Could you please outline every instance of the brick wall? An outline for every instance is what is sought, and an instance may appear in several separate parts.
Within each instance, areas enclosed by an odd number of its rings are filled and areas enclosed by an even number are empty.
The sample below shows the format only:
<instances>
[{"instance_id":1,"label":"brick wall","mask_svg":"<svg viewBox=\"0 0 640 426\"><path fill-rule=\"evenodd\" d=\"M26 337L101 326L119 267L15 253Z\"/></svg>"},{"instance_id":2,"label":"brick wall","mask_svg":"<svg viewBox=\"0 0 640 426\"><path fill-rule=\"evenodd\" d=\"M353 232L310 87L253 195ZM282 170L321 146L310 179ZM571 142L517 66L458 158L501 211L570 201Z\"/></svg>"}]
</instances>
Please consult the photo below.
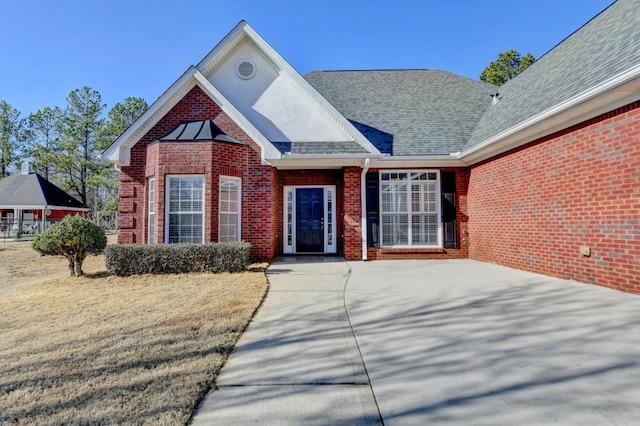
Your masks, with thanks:
<instances>
[{"instance_id":1,"label":"brick wall","mask_svg":"<svg viewBox=\"0 0 640 426\"><path fill-rule=\"evenodd\" d=\"M277 224L274 213L277 206L273 191L276 186L276 169L261 164L259 146L234 123L199 87L195 87L142 138L131 150L131 166L122 168L121 174L119 243L144 243L147 238L147 178L156 177L156 242L164 241L165 195L165 177L171 174L200 174L205 176L205 241L217 241L218 235L217 219L218 213L219 175L242 177L242 239L252 243L252 256L254 260L272 260L277 250L277 236L272 231ZM174 129L181 121L212 119L223 131L239 141L246 142L247 146L213 141L201 142L157 143L158 139Z\"/></svg>"},{"instance_id":2,"label":"brick wall","mask_svg":"<svg viewBox=\"0 0 640 426\"><path fill-rule=\"evenodd\" d=\"M346 167L344 170L344 226L344 257L348 260L362 260L362 218L361 191L361 175L362 169L358 167Z\"/></svg>"},{"instance_id":3,"label":"brick wall","mask_svg":"<svg viewBox=\"0 0 640 426\"><path fill-rule=\"evenodd\" d=\"M558 277L606 286L640 294L640 103L639 101L471 167L468 197L470 257L481 260ZM591 256L580 255L580 246L590 246Z\"/></svg>"},{"instance_id":4,"label":"brick wall","mask_svg":"<svg viewBox=\"0 0 640 426\"><path fill-rule=\"evenodd\" d=\"M441 172L449 171L455 172L456 186L456 238L457 246L454 248L413 248L409 247L401 248L384 248L368 247L367 252L367 256L369 260L412 259L453 259L468 258L468 252L467 237L468 219L467 208L468 170L465 168L440 168ZM379 171L376 168L369 171Z\"/></svg>"}]
</instances>

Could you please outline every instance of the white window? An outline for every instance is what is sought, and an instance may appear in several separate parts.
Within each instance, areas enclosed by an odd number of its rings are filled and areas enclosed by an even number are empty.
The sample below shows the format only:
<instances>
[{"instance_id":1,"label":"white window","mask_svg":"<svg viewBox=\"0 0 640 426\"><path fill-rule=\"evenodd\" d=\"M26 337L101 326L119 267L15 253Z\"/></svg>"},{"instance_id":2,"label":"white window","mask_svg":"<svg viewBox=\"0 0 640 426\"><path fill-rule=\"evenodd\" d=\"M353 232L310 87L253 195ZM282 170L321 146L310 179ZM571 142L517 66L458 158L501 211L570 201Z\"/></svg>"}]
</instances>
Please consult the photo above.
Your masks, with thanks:
<instances>
[{"instance_id":1,"label":"white window","mask_svg":"<svg viewBox=\"0 0 640 426\"><path fill-rule=\"evenodd\" d=\"M439 186L439 173L435 171L406 171L380 172L382 246L441 246L439 219L440 205Z\"/></svg>"},{"instance_id":2,"label":"white window","mask_svg":"<svg viewBox=\"0 0 640 426\"><path fill-rule=\"evenodd\" d=\"M238 241L241 239L241 179L234 177L220 176L219 191L219 242Z\"/></svg>"},{"instance_id":3,"label":"white window","mask_svg":"<svg viewBox=\"0 0 640 426\"><path fill-rule=\"evenodd\" d=\"M150 178L148 181L148 243L152 245L155 241L155 178Z\"/></svg>"},{"instance_id":4,"label":"white window","mask_svg":"<svg viewBox=\"0 0 640 426\"><path fill-rule=\"evenodd\" d=\"M204 214L204 178L201 176L167 176L167 220L166 241L169 243L202 243L204 238L204 228L203 224Z\"/></svg>"}]
</instances>

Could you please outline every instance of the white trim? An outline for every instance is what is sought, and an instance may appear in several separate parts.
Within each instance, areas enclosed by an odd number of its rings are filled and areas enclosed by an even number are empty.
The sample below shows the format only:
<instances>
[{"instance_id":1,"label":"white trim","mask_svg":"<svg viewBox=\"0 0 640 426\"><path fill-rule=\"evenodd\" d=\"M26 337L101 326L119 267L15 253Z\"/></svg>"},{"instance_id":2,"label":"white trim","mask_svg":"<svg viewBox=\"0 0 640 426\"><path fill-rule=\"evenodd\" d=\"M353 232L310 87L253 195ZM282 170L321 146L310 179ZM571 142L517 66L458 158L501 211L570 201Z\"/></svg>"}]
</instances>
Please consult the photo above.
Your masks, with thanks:
<instances>
[{"instance_id":1,"label":"white trim","mask_svg":"<svg viewBox=\"0 0 640 426\"><path fill-rule=\"evenodd\" d=\"M238 185L238 192L237 197L238 209L236 213L237 215L237 230L236 228L237 236L237 241L242 241L242 178L234 176L220 175L218 182L218 242L220 242L220 227L221 223L220 218L222 213L221 209L221 205L222 199L221 200L222 179L237 181ZM232 212L224 212L227 214L234 213Z\"/></svg>"},{"instance_id":2,"label":"white trim","mask_svg":"<svg viewBox=\"0 0 640 426\"><path fill-rule=\"evenodd\" d=\"M378 170L379 188L379 201L380 205L379 214L379 240L381 248L443 248L443 226L441 218L441 178L439 169L392 169L388 170ZM411 244L411 228L412 224L410 219L407 224L407 245L384 245L383 234L383 216L386 214L395 214L383 212L382 201L382 173L406 173L410 175L412 173L436 173L435 185L436 191L435 197L436 207L437 239L437 244L433 245L415 245ZM411 210L411 188L409 187L407 198L407 217L410 217L413 212ZM409 179L406 181L410 187L411 182L435 182L430 180L422 181L413 181Z\"/></svg>"},{"instance_id":3,"label":"white trim","mask_svg":"<svg viewBox=\"0 0 640 426\"><path fill-rule=\"evenodd\" d=\"M207 202L206 197L206 180L204 175L200 174L173 174L165 176L165 213L164 217L165 223L164 243L169 243L169 233L170 223L169 216L171 212L170 209L170 194L169 179L174 178L186 178L190 179L199 178L202 180L202 241L204 244L205 238L205 230L206 206Z\"/></svg>"},{"instance_id":4,"label":"white trim","mask_svg":"<svg viewBox=\"0 0 640 426\"><path fill-rule=\"evenodd\" d=\"M449 155L425 155L421 156L395 156L379 158L372 158L371 168L403 168L407 169L424 167L433 168L458 167L465 167L468 165L455 156Z\"/></svg>"},{"instance_id":5,"label":"white trim","mask_svg":"<svg viewBox=\"0 0 640 426\"><path fill-rule=\"evenodd\" d=\"M297 222L296 199L296 189L323 189L323 196L324 242L324 254L333 254L337 253L337 219L336 214L337 194L335 185L286 185L283 189L283 206L282 210L283 218L283 252L286 254L298 254L296 247L296 228ZM288 235L287 198L288 193L292 193L292 243L288 245ZM328 217L330 212L331 213L332 225L331 235L329 235L328 228L329 222ZM331 209L328 209L328 191L332 194L331 198L332 202ZM331 244L329 244L329 236L331 236Z\"/></svg>"},{"instance_id":6,"label":"white trim","mask_svg":"<svg viewBox=\"0 0 640 426\"><path fill-rule=\"evenodd\" d=\"M156 220L155 220L157 212L157 188L156 181L155 177L151 177L147 179L147 244L151 244L155 243L156 231ZM150 231L153 224L153 236ZM153 202L151 199L151 195L153 192ZM150 211L153 205L153 213Z\"/></svg>"},{"instance_id":7,"label":"white trim","mask_svg":"<svg viewBox=\"0 0 640 426\"><path fill-rule=\"evenodd\" d=\"M552 133L596 116L603 111L602 106L585 112L574 117L567 117L564 121L562 114L566 114L575 108L602 95L613 95L609 92L626 84L632 83L640 77L640 63L597 85L534 116L460 153L455 153L457 158L469 164L473 164ZM636 82L636 86L627 89L618 100L623 99L625 104L630 103L640 95L636 92L640 87L640 82ZM528 129L537 125L543 127L537 130L527 139L526 133L522 138L518 138L518 134L524 133ZM549 126L549 122L554 118L555 127L545 131L545 125ZM494 146L500 141L506 141L503 146L498 147ZM615 102L615 100L608 100L608 102ZM567 125L569 119L572 124ZM612 110L609 106L606 110Z\"/></svg>"}]
</instances>

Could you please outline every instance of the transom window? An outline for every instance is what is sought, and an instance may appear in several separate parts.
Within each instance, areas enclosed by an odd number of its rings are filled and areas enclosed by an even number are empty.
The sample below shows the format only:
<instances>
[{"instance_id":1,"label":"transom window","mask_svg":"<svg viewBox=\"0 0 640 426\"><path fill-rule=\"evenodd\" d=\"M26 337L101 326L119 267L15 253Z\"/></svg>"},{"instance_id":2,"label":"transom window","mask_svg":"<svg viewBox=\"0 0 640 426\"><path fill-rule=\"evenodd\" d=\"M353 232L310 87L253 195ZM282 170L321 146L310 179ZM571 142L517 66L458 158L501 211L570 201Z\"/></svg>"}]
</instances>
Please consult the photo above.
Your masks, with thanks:
<instances>
[{"instance_id":1,"label":"transom window","mask_svg":"<svg viewBox=\"0 0 640 426\"><path fill-rule=\"evenodd\" d=\"M204 213L204 178L201 176L169 176L167 179L167 203L168 207L167 212L168 219L167 242L172 243L202 243L204 235L203 219Z\"/></svg>"},{"instance_id":2,"label":"transom window","mask_svg":"<svg viewBox=\"0 0 640 426\"><path fill-rule=\"evenodd\" d=\"M239 241L241 238L241 232L240 228L241 220L240 214L241 210L241 178L222 176L220 177L219 198L219 242L234 241Z\"/></svg>"},{"instance_id":3,"label":"transom window","mask_svg":"<svg viewBox=\"0 0 640 426\"><path fill-rule=\"evenodd\" d=\"M439 173L435 171L396 171L380 173L382 246L440 246L439 205Z\"/></svg>"}]
</instances>

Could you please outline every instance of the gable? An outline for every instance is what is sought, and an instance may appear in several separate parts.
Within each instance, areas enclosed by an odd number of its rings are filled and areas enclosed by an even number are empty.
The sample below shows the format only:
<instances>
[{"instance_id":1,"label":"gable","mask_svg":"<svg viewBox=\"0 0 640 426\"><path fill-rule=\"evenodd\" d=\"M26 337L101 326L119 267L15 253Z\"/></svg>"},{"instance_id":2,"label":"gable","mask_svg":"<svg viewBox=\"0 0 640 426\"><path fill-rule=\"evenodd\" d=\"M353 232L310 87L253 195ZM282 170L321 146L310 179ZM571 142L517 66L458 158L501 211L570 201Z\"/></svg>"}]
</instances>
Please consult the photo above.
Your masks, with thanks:
<instances>
[{"instance_id":1,"label":"gable","mask_svg":"<svg viewBox=\"0 0 640 426\"><path fill-rule=\"evenodd\" d=\"M126 131L103 154L104 158L118 165L129 165L131 148L193 87L198 86L260 147L263 162L280 159L283 155L272 143L322 143L313 152L321 151L332 147L351 146L350 142L360 145L365 154L381 155L377 149L345 118L310 85L243 20L195 67L191 67ZM250 63L255 72L248 77L239 76L236 69L240 62ZM321 152L332 155L351 154L340 152Z\"/></svg>"},{"instance_id":2,"label":"gable","mask_svg":"<svg viewBox=\"0 0 640 426\"><path fill-rule=\"evenodd\" d=\"M307 144L322 143L310 151L320 151L324 154L346 154L342 152L323 151L324 147L350 146L349 141L359 145L365 153L380 155L376 147L362 135L358 129L341 114L243 20L230 33L196 68L272 143L302 143ZM240 64L248 65L252 72L244 76L238 73Z\"/></svg>"},{"instance_id":3,"label":"gable","mask_svg":"<svg viewBox=\"0 0 640 426\"><path fill-rule=\"evenodd\" d=\"M339 142L353 140L354 136L347 133L346 129L342 128L309 97L304 94L289 75L280 71L275 63L263 54L253 42L245 37L211 72L202 74L248 119L272 142ZM247 79L239 76L236 69L239 64L248 61L255 66L255 75Z\"/></svg>"}]
</instances>

